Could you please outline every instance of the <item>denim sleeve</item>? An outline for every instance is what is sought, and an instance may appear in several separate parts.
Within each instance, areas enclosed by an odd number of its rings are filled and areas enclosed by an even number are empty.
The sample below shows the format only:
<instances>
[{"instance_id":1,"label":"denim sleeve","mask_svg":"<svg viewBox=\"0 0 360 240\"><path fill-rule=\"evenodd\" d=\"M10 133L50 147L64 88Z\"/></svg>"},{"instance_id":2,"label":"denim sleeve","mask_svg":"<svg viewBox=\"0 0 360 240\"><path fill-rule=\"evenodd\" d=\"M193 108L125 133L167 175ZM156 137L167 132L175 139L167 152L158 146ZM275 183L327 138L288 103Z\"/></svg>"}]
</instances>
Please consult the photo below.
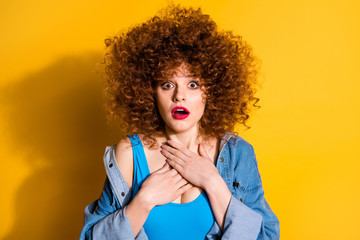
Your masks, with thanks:
<instances>
[{"instance_id":1,"label":"denim sleeve","mask_svg":"<svg viewBox=\"0 0 360 240\"><path fill-rule=\"evenodd\" d=\"M80 236L80 240L95 240L130 239L134 239L134 237L130 223L129 219L125 214L126 205L122 209L111 187L111 186L109 181L107 177L106 179L102 193L99 199L95 201L88 205L85 209L85 219L83 228ZM138 240L146 240L148 239L143 228L142 228L139 233L135 239Z\"/></svg>"},{"instance_id":2,"label":"denim sleeve","mask_svg":"<svg viewBox=\"0 0 360 240\"><path fill-rule=\"evenodd\" d=\"M248 169L248 172L253 172L248 177L255 180L257 187L252 188L251 192L247 193L246 201L241 201L233 195L232 195L225 218L223 231L221 231L216 221L207 235L207 239L211 240L220 239L227 239L262 240L278 240L280 235L279 221L264 197L264 191L262 185L261 178L257 167L257 163L254 151L251 145L249 154L250 154L248 161L253 161L251 165L252 169Z\"/></svg>"},{"instance_id":3,"label":"denim sleeve","mask_svg":"<svg viewBox=\"0 0 360 240\"><path fill-rule=\"evenodd\" d=\"M209 232L206 239L211 240L220 239L225 240L229 239L260 240L274 240L279 239L279 222L277 218L270 208L263 196L264 192L261 187L254 195L255 201L250 204L246 205L235 197L232 195L226 215L224 225L224 230L221 231L216 221Z\"/></svg>"}]
</instances>

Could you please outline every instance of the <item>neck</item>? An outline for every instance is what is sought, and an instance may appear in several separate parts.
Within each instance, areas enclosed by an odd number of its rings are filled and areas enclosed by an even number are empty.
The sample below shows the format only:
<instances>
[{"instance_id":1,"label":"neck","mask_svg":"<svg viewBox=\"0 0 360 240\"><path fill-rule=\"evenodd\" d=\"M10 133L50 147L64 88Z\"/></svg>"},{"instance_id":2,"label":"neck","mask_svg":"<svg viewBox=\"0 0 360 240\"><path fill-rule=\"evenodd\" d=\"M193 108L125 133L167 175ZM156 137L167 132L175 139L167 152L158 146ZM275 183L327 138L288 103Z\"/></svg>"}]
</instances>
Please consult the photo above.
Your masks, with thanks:
<instances>
[{"instance_id":1,"label":"neck","mask_svg":"<svg viewBox=\"0 0 360 240\"><path fill-rule=\"evenodd\" d=\"M198 127L195 127L188 130L184 132L176 132L166 126L166 128L165 135L167 139L170 139L180 143L184 146L193 151L195 151L197 152L199 142L197 139L197 137L199 133Z\"/></svg>"}]
</instances>

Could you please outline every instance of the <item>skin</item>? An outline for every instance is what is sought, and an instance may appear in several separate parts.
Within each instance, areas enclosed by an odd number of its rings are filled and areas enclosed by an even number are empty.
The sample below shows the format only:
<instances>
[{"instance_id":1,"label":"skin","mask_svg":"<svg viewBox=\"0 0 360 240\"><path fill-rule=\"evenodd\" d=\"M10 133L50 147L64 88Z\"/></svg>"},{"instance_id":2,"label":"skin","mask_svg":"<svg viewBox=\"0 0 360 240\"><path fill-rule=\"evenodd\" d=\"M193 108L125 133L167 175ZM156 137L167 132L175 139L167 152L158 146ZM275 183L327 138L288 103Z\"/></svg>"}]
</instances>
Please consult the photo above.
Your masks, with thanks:
<instances>
[{"instance_id":1,"label":"skin","mask_svg":"<svg viewBox=\"0 0 360 240\"><path fill-rule=\"evenodd\" d=\"M231 198L231 194L222 178L218 172L214 164L214 157L210 157L206 150L206 146L202 143L197 142L197 137L199 130L199 122L205 110L206 99L202 88L199 79L194 78L187 70L184 64L179 67L174 75L166 82L158 84L156 88L156 100L160 114L166 125L166 137L161 146L161 152L164 164L157 170L151 173L149 177L145 180L136 196L126 207L125 212L128 217L133 230L134 236L136 236L145 222L149 213L153 207L175 201L182 198L188 194L187 200L192 201L200 194L202 190L206 191L216 220L221 229L223 229L224 221L229 203ZM184 106L190 111L190 115L185 119L180 120L172 117L171 110L176 106ZM216 140L212 145L218 143ZM201 191L192 191L197 189Z\"/></svg>"},{"instance_id":2,"label":"skin","mask_svg":"<svg viewBox=\"0 0 360 240\"><path fill-rule=\"evenodd\" d=\"M160 114L166 125L166 133L169 138L184 143L190 148L198 133L198 125L205 109L206 99L202 88L200 85L200 79L192 77L192 74L188 72L185 65L183 63L177 70L173 76L168 81L159 83L156 88L156 100ZM187 118L179 120L172 117L171 112L175 106L182 106L186 108L190 111L190 115Z\"/></svg>"}]
</instances>

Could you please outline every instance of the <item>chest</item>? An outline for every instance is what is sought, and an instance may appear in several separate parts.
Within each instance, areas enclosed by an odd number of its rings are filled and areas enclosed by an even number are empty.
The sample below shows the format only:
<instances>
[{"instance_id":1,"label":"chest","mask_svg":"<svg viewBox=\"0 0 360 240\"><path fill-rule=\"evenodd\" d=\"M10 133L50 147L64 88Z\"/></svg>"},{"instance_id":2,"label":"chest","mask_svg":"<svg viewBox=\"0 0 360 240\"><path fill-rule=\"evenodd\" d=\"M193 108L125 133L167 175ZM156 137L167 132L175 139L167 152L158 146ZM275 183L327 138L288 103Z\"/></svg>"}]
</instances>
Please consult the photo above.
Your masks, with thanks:
<instances>
[{"instance_id":1,"label":"chest","mask_svg":"<svg viewBox=\"0 0 360 240\"><path fill-rule=\"evenodd\" d=\"M144 150L148 165L150 171L150 175L152 173L163 166L166 158L161 154L160 149L148 150L150 149L145 148ZM194 201L201 194L202 190L201 188L194 186L188 190L176 199L173 203L188 203ZM207 152L207 153L214 163L217 155L218 147L215 145L211 146L206 146L205 148Z\"/></svg>"}]
</instances>

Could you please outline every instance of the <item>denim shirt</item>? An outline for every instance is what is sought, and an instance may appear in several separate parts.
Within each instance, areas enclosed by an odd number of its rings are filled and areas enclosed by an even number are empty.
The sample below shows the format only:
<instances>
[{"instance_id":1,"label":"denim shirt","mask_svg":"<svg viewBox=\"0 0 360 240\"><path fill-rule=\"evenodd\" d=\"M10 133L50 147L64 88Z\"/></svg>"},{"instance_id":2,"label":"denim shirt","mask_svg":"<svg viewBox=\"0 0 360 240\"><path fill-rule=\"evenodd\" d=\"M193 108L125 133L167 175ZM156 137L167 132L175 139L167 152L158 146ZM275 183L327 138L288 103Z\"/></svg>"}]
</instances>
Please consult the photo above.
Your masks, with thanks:
<instances>
[{"instance_id":1,"label":"denim shirt","mask_svg":"<svg viewBox=\"0 0 360 240\"><path fill-rule=\"evenodd\" d=\"M228 132L223 138L220 143L219 153L215 163L218 171L224 180L232 195L225 218L223 231L220 229L216 221L204 239L223 239L260 240L279 239L280 231L278 219L271 209L264 197L264 192L260 175L253 147L241 137L232 133ZM147 240L148 238L143 227L135 238L128 218L125 213L126 207L131 200L131 191L122 176L115 159L115 149L116 145L106 147L104 158L104 162L107 175L102 193L99 199L88 205L85 209L85 222L80 236L80 240L103 240L126 239Z\"/></svg>"}]
</instances>

